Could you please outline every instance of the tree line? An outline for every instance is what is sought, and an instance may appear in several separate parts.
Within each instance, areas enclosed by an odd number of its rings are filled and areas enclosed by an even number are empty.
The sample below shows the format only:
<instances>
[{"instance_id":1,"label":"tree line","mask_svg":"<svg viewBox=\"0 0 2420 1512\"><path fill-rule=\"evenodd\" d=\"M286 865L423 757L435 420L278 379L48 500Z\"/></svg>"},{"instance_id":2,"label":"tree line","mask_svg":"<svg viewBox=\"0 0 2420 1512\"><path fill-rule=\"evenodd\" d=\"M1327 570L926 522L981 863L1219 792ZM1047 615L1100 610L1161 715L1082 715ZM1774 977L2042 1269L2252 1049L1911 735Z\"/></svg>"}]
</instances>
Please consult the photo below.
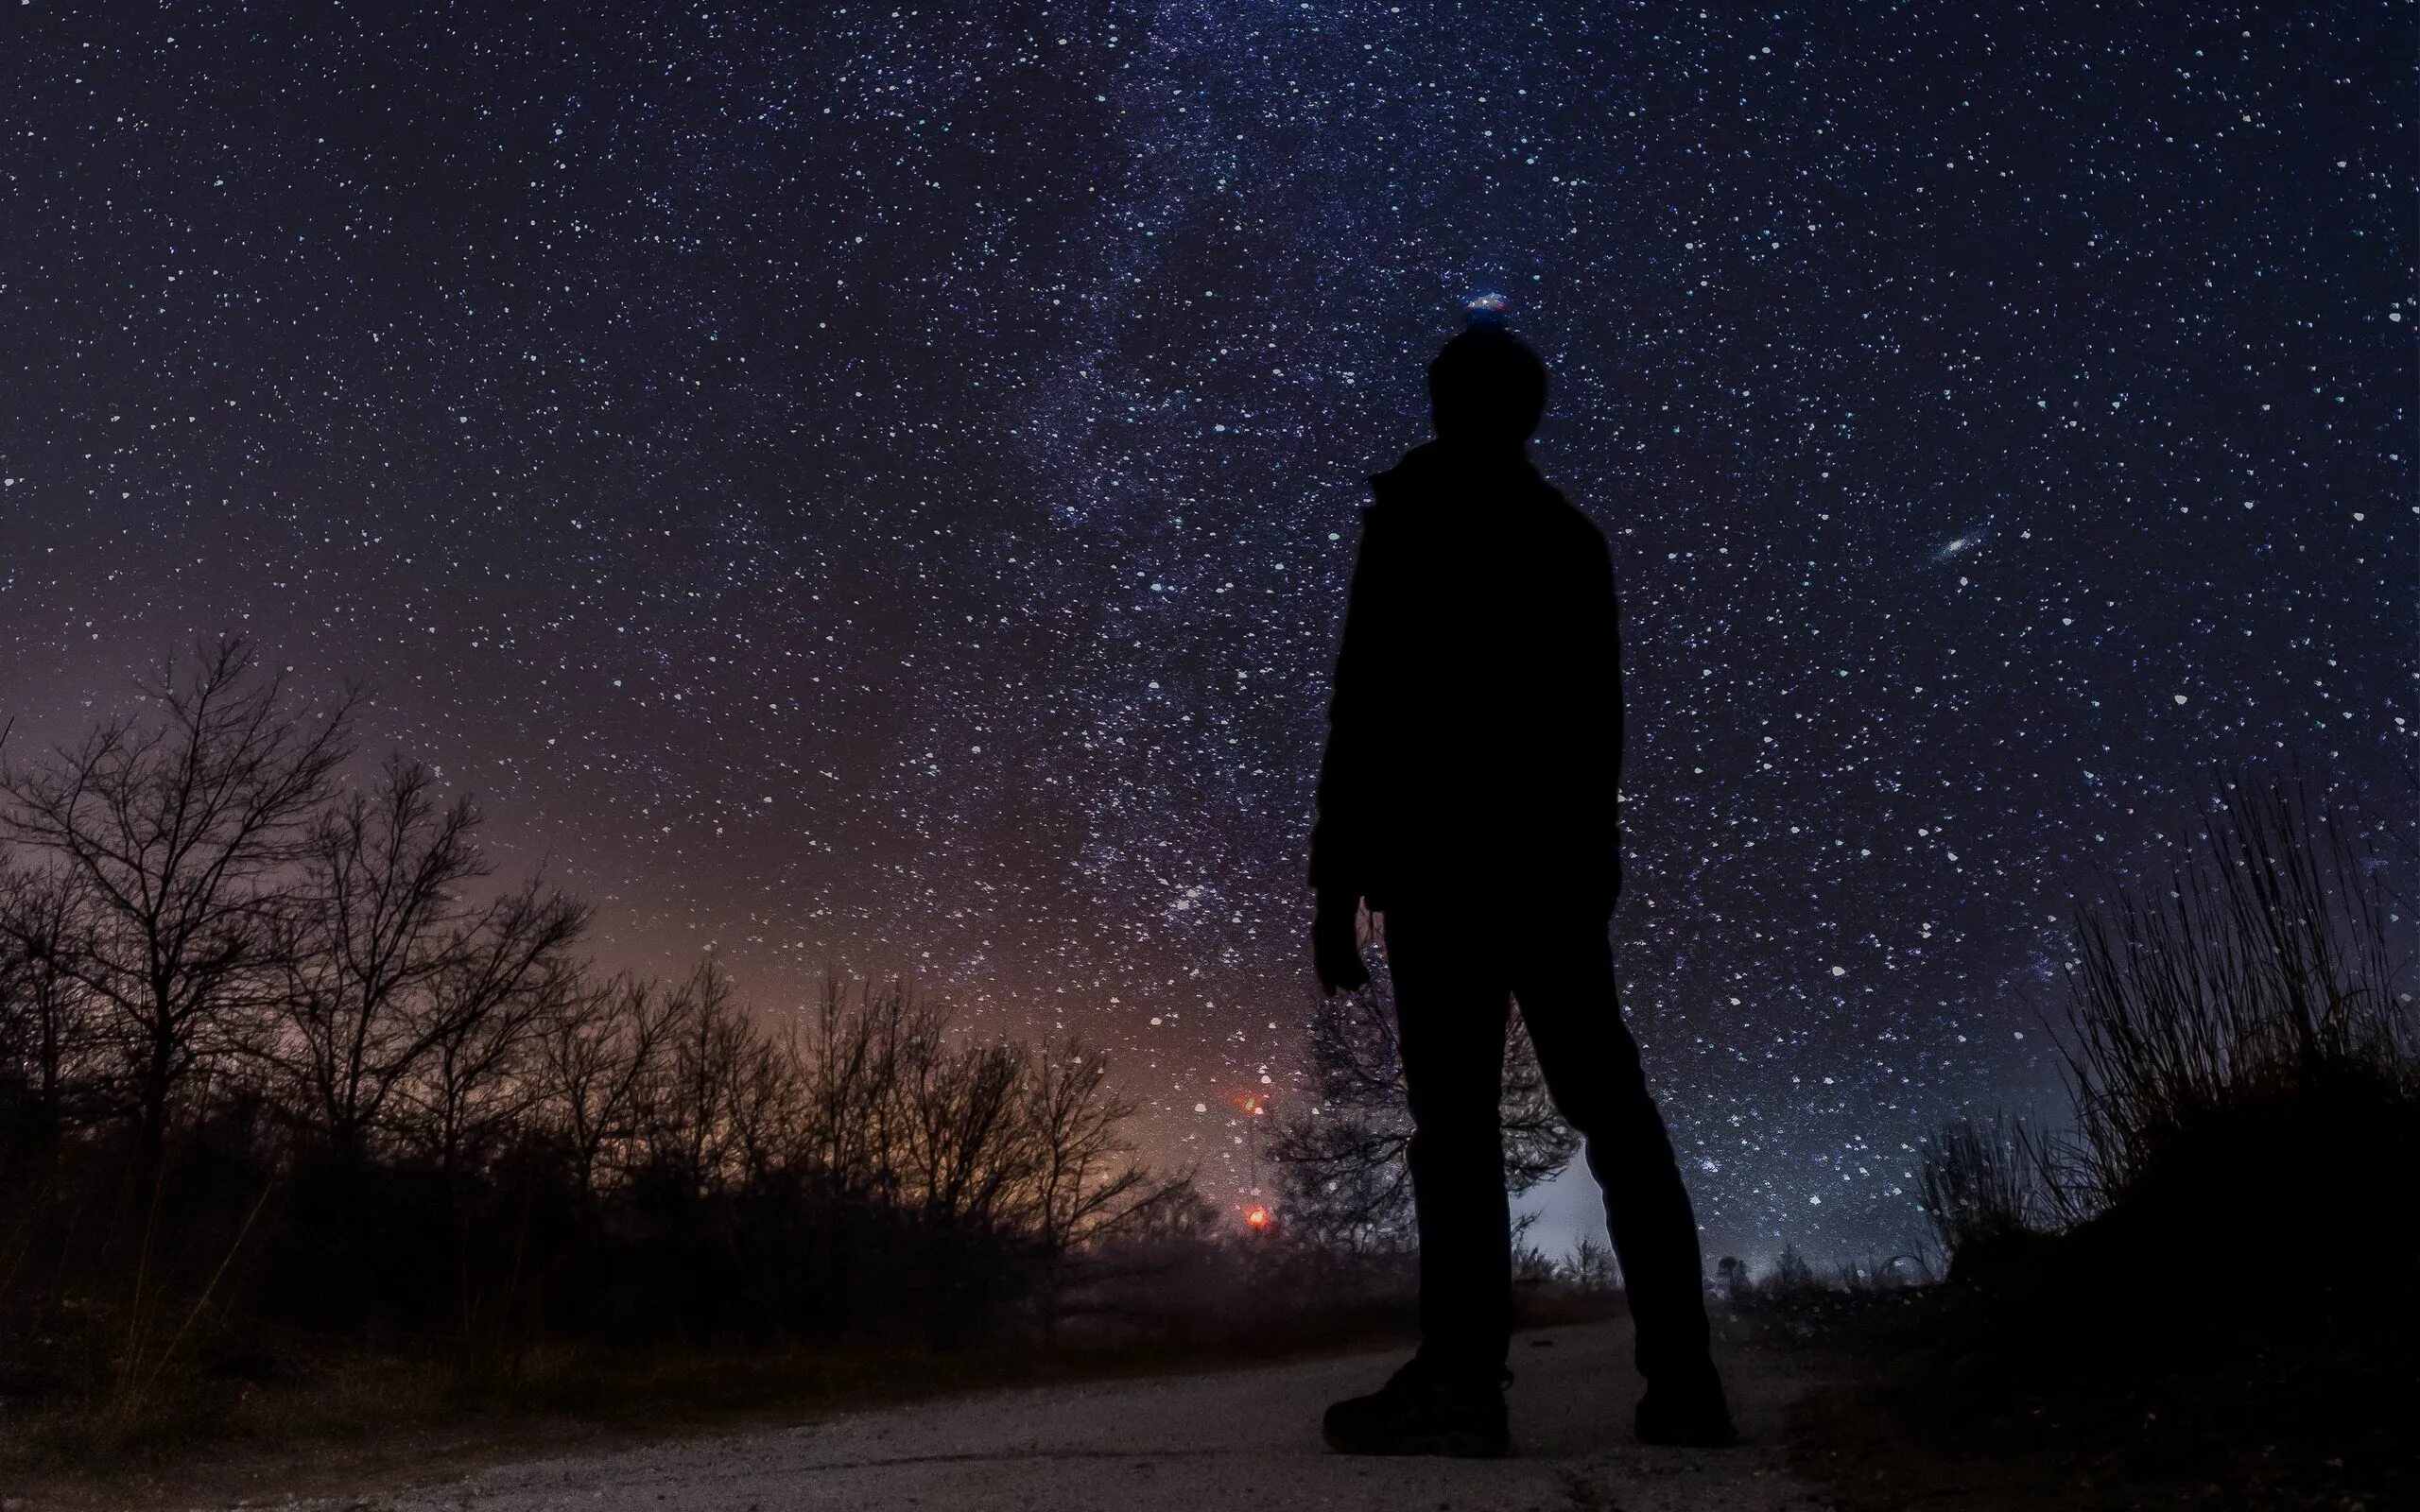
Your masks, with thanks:
<instances>
[{"instance_id":1,"label":"tree line","mask_svg":"<svg viewBox=\"0 0 2420 1512\"><path fill-rule=\"evenodd\" d=\"M973 1040L905 984L825 982L816 1002L779 1016L753 1012L710 962L671 982L596 971L580 954L591 910L542 876L501 880L479 848L480 811L402 756L352 782L359 690L312 705L230 639L147 686L143 713L103 721L78 744L0 755L0 1382L105 1390L128 1413L182 1354L291 1333L440 1339L495 1369L553 1340L965 1338L1006 1318L1048 1318L1080 1261L1117 1237L1204 1228L1212 1214L1185 1178L1153 1175L1134 1160L1105 1057L1082 1044Z\"/></svg>"}]
</instances>

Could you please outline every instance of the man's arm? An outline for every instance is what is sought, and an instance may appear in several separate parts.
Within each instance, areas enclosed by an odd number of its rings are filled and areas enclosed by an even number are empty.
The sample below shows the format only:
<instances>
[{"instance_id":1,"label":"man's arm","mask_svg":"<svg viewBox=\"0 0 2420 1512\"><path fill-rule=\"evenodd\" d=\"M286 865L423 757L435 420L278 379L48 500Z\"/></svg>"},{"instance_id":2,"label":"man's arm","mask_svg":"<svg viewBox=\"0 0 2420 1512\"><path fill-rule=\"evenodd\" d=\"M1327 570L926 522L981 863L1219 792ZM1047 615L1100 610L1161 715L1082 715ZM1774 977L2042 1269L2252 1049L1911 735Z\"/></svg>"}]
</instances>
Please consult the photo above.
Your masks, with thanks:
<instances>
[{"instance_id":1,"label":"man's arm","mask_svg":"<svg viewBox=\"0 0 2420 1512\"><path fill-rule=\"evenodd\" d=\"M1386 638L1387 574L1382 563L1387 543L1372 511L1364 512L1328 709L1328 729L1317 786L1317 815L1311 835L1308 880L1315 889L1360 898L1366 881L1371 845L1374 717L1381 696L1378 687L1380 648Z\"/></svg>"},{"instance_id":2,"label":"man's arm","mask_svg":"<svg viewBox=\"0 0 2420 1512\"><path fill-rule=\"evenodd\" d=\"M1372 848L1374 759L1376 755L1374 720L1383 696L1380 662L1392 631L1388 626L1389 574L1383 566L1386 533L1375 528L1376 515L1365 510L1329 706L1329 728L1320 768L1308 877L1319 897L1313 926L1314 965L1321 984L1329 992L1357 989L1370 980L1357 945L1357 914L1368 880Z\"/></svg>"}]
</instances>

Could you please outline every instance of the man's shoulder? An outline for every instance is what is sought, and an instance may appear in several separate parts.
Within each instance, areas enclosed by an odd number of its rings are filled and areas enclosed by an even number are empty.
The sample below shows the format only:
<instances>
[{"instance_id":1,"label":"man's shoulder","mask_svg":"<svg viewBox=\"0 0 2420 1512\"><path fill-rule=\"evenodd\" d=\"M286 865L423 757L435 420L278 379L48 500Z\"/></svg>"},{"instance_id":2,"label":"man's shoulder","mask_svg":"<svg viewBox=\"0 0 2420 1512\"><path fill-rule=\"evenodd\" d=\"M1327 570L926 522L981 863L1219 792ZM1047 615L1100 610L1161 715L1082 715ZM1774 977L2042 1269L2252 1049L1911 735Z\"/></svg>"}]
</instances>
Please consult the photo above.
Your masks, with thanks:
<instances>
[{"instance_id":1,"label":"man's shoulder","mask_svg":"<svg viewBox=\"0 0 2420 1512\"><path fill-rule=\"evenodd\" d=\"M1537 486L1540 513L1548 529L1561 539L1577 545L1590 545L1609 549L1606 534L1591 516L1574 504L1554 485L1540 477Z\"/></svg>"},{"instance_id":2,"label":"man's shoulder","mask_svg":"<svg viewBox=\"0 0 2420 1512\"><path fill-rule=\"evenodd\" d=\"M1534 475L1535 495L1550 512L1564 519L1566 523L1580 524L1595 529L1594 522L1554 484L1541 475Z\"/></svg>"},{"instance_id":3,"label":"man's shoulder","mask_svg":"<svg viewBox=\"0 0 2420 1512\"><path fill-rule=\"evenodd\" d=\"M1370 476L1371 497L1359 511L1364 530L1382 525L1387 535L1414 539L1434 535L1468 542L1476 532L1510 541L1526 539L1539 547L1558 551L1610 549L1604 533L1595 522L1526 461L1516 468L1480 472L1455 466L1449 455L1433 443L1410 451L1396 466Z\"/></svg>"}]
</instances>

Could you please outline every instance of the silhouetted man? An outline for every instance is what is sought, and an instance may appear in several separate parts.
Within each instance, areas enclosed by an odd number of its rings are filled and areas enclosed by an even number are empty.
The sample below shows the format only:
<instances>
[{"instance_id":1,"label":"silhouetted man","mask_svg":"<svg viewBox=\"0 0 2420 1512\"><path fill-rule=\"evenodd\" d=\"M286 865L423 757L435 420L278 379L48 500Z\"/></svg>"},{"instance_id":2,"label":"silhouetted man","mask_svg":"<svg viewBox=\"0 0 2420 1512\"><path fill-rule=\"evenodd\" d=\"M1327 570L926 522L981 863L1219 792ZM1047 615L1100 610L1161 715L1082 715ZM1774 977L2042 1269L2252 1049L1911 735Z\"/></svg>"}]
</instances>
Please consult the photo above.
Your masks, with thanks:
<instances>
[{"instance_id":1,"label":"silhouetted man","mask_svg":"<svg viewBox=\"0 0 2420 1512\"><path fill-rule=\"evenodd\" d=\"M1501 1454L1508 1446L1503 1390L1512 1315L1509 1212L1498 1115L1509 999L1517 999L1552 1099L1580 1134L1604 1198L1636 1329L1636 1361L1648 1383L1634 1426L1646 1442L1728 1443L1732 1425L1709 1352L1696 1222L1616 1000L1608 929L1620 881L1616 789L1623 740L1616 602L1608 544L1599 530L1539 476L1525 450L1544 410L1547 374L1537 357L1481 312L1427 369L1436 438L1373 480L1336 672L1309 866L1318 902L1313 941L1318 978L1329 992L1367 984L1356 931L1360 902L1382 917L1414 1133L1409 1149L1420 1246L1421 1349L1379 1392L1332 1405L1323 1424L1329 1444L1347 1452Z\"/></svg>"}]
</instances>

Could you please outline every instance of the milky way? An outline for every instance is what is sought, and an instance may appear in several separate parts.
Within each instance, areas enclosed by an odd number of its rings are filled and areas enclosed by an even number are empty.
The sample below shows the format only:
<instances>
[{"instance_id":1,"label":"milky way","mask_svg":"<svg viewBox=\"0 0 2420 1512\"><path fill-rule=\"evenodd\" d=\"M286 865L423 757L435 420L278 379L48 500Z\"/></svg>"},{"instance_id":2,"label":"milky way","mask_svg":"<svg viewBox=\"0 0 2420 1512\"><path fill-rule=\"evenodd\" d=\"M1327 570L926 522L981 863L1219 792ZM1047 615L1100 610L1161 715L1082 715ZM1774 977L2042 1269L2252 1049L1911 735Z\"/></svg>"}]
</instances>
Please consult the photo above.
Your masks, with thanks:
<instances>
[{"instance_id":1,"label":"milky way","mask_svg":"<svg viewBox=\"0 0 2420 1512\"><path fill-rule=\"evenodd\" d=\"M37 745L125 702L130 678L196 635L242 628L315 687L372 680L371 744L416 753L483 799L507 866L544 864L600 904L599 958L674 971L710 947L772 1013L824 970L913 973L979 1032L1063 1032L1111 1045L1152 1153L1244 1185L1237 1094L1298 1095L1310 782L1363 480L1424 434L1421 367L1474 291L1498 289L1557 375L1537 460L1615 542L1630 668L1626 891L1616 924L1628 1000L1718 1247L1886 1254L1916 1230L1907 1143L1945 1111L2047 1102L2057 1080L2036 1014L2054 1002L2074 900L2108 869L2154 864L2231 761L2301 765L2343 800L2385 813L2410 761L2415 653L2409 14L2395 6L2212 7L1450 7L1403 5L753 8L24 5L0 19L0 713Z\"/></svg>"}]
</instances>

